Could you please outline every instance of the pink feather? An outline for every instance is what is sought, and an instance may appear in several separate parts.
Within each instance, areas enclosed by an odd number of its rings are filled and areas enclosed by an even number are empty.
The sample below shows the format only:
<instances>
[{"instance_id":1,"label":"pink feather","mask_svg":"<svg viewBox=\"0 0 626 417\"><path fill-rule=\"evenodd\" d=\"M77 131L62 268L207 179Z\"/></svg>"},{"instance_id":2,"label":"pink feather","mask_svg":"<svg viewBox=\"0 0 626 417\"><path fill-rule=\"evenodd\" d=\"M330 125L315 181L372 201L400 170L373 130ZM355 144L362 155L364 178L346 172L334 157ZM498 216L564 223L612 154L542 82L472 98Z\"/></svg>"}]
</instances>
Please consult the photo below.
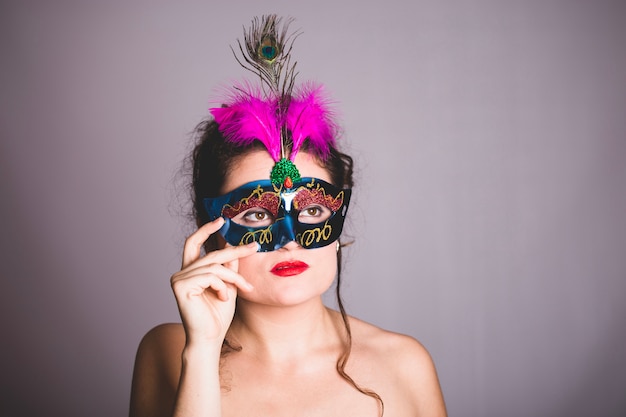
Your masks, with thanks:
<instances>
[{"instance_id":1,"label":"pink feather","mask_svg":"<svg viewBox=\"0 0 626 417\"><path fill-rule=\"evenodd\" d=\"M330 102L328 98L324 96L321 86L309 84L302 87L300 91L292 98L287 114L286 121L286 125L292 134L293 146L290 157L292 161L306 139L314 150L324 159L328 154L330 146L334 146L337 127L333 121L332 113L329 107Z\"/></svg>"},{"instance_id":2,"label":"pink feather","mask_svg":"<svg viewBox=\"0 0 626 417\"><path fill-rule=\"evenodd\" d=\"M228 141L243 146L251 143L255 140L261 141L265 146L274 160L279 161L281 154L280 126L277 117L277 107L276 100L265 100L252 91L239 88L237 92L232 98L231 102L224 107L211 108L210 112Z\"/></svg>"}]
</instances>

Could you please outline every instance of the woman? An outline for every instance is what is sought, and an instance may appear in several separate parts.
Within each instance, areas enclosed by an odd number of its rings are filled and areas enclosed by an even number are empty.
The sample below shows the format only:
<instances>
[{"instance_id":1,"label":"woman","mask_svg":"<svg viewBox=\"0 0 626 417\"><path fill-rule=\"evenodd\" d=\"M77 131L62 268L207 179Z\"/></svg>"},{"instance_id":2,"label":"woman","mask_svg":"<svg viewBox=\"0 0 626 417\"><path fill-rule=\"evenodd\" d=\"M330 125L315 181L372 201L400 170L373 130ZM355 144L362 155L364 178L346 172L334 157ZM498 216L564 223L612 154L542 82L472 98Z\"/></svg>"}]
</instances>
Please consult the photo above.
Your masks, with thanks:
<instances>
[{"instance_id":1,"label":"woman","mask_svg":"<svg viewBox=\"0 0 626 417\"><path fill-rule=\"evenodd\" d=\"M211 110L214 119L199 126L200 138L193 155L193 184L195 213L199 229L186 240L181 270L171 280L183 324L164 324L150 331L141 342L136 359L131 400L131 417L156 416L326 416L446 416L445 408L434 366L426 350L415 339L383 330L346 315L339 296L341 247L339 238L349 202L352 183L352 158L338 151L335 143L336 129L319 86L294 87L295 72L289 54L294 38L276 16L267 16L254 22L245 36L244 66L261 75L263 88L244 84L235 87L225 106ZM332 284L336 276L339 312L326 308L321 296Z\"/></svg>"}]
</instances>

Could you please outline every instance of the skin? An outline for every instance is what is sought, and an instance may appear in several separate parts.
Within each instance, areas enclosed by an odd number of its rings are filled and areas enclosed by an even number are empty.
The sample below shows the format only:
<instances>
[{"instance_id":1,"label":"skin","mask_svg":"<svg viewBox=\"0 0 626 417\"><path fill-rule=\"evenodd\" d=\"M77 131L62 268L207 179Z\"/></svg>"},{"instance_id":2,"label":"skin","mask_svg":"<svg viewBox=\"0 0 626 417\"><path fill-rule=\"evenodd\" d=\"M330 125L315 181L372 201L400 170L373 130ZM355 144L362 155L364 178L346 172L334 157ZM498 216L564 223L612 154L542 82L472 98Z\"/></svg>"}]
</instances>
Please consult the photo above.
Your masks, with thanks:
<instances>
[{"instance_id":1,"label":"skin","mask_svg":"<svg viewBox=\"0 0 626 417\"><path fill-rule=\"evenodd\" d=\"M222 226L224 220L218 219L199 228L185 243L181 270L172 276L171 282L183 323L159 325L146 334L138 349L132 385L130 417L186 416L240 417L323 416L379 416L380 410L378 401L359 392L336 372L336 361L344 350L345 333L340 314L323 306L321 295L331 286L336 274L336 244L306 251L293 241L274 252L257 253L255 244L221 249L201 256L202 243ZM361 386L374 391L383 398L386 416L446 416L445 406L433 362L424 347L413 338L384 330L350 317L353 339L352 353L345 371ZM227 178L223 191L227 192L247 182L266 178L274 163L266 152L255 151L241 158ZM299 152L295 161L302 175L330 181L328 173L314 158ZM305 262L310 267L298 276L278 277L270 272L275 263L294 260ZM220 358L222 342L226 338L243 349Z\"/></svg>"}]
</instances>

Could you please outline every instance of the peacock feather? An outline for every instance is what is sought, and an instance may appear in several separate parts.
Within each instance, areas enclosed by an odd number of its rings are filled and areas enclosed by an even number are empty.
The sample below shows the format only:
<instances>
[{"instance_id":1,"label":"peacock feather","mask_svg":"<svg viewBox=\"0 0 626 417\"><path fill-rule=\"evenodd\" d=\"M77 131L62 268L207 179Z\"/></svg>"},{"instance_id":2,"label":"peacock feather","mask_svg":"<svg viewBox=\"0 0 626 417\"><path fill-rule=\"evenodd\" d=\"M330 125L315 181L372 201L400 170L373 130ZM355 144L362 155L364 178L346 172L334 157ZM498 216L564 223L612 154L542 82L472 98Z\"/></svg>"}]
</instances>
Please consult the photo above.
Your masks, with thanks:
<instances>
[{"instance_id":1,"label":"peacock feather","mask_svg":"<svg viewBox=\"0 0 626 417\"><path fill-rule=\"evenodd\" d=\"M293 161L301 145L307 141L320 157L325 158L334 142L336 131L328 101L322 91L321 87L308 84L295 89L296 69L297 62L291 60L291 51L296 38L300 35L299 31L289 32L289 26L294 19L285 19L272 14L253 19L249 29L244 28L244 40L237 40L241 58L231 46L236 60L242 67L258 76L261 80L260 87L253 84L243 83L234 86L225 106L210 109L223 134L232 142L245 145L257 140L263 143L276 163L270 174L271 181L278 186L289 188L300 179L300 174Z\"/></svg>"},{"instance_id":2,"label":"peacock feather","mask_svg":"<svg viewBox=\"0 0 626 417\"><path fill-rule=\"evenodd\" d=\"M273 14L254 18L249 28L244 30L244 45L238 40L243 62L235 53L235 57L241 66L259 76L264 84L269 90L266 94L287 102L281 103L283 108L281 111L286 111L297 74L296 69L297 61L291 62L291 51L295 40L300 34L299 30L289 34L289 26L294 19L285 19Z\"/></svg>"}]
</instances>

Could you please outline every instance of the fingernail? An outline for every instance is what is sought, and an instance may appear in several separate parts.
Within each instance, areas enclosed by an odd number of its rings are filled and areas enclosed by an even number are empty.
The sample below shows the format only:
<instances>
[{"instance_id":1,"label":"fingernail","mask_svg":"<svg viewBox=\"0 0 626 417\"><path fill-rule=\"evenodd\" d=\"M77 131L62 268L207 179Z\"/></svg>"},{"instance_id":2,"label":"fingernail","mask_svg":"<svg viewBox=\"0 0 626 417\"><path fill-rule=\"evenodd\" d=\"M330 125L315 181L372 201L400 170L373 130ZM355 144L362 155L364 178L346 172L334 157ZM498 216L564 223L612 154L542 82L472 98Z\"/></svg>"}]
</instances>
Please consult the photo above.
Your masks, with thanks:
<instances>
[{"instance_id":1,"label":"fingernail","mask_svg":"<svg viewBox=\"0 0 626 417\"><path fill-rule=\"evenodd\" d=\"M250 243L246 246L251 247L256 247L256 248L257 253L261 248L260 244L257 242L255 241Z\"/></svg>"}]
</instances>

